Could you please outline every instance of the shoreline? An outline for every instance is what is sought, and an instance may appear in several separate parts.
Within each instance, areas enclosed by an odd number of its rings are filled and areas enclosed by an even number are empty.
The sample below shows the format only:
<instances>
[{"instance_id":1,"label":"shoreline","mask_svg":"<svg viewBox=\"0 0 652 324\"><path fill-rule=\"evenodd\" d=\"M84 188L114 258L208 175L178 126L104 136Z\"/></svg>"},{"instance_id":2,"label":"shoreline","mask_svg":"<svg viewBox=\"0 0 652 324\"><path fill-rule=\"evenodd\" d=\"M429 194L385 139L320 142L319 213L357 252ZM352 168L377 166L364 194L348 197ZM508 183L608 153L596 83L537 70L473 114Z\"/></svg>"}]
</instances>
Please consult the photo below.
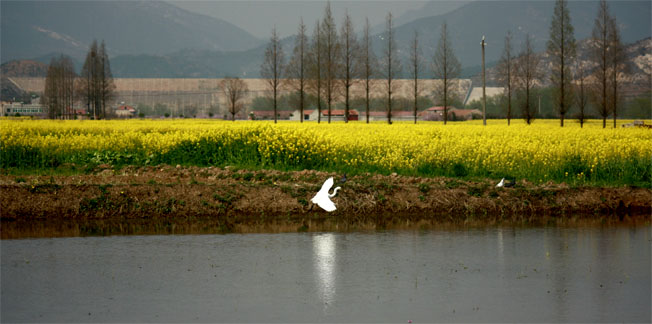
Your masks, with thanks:
<instances>
[{"instance_id":1,"label":"shoreline","mask_svg":"<svg viewBox=\"0 0 652 324\"><path fill-rule=\"evenodd\" d=\"M232 168L164 166L112 168L106 164L88 174L41 176L0 175L0 205L2 226L1 239L37 236L60 236L175 233L221 233L372 230L400 228L423 229L444 226L543 225L623 223L649 224L652 211L652 189L632 187L571 187L565 184L545 183L537 185L520 179L513 188L496 188L493 179L465 180L443 177L425 178L394 175L362 174L348 177L346 183L336 183L341 189L333 199L338 209L330 214L315 206L310 210L310 200L328 177L333 176L338 181L340 174L317 171L236 170Z\"/></svg>"}]
</instances>

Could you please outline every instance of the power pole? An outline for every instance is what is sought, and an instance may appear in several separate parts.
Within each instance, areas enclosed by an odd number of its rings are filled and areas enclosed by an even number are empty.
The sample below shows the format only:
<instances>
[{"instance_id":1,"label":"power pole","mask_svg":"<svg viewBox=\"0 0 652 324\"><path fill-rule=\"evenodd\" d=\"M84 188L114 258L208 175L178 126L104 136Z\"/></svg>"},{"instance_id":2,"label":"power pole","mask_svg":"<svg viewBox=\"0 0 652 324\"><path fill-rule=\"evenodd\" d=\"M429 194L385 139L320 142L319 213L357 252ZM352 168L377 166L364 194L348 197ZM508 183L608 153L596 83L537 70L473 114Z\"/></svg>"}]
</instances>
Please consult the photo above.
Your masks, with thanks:
<instances>
[{"instance_id":1,"label":"power pole","mask_svg":"<svg viewBox=\"0 0 652 324\"><path fill-rule=\"evenodd\" d=\"M481 43L482 51L482 79L483 101L483 125L486 126L486 92L485 87L486 89L485 82L485 45L486 45L485 41L485 37L483 34Z\"/></svg>"}]
</instances>

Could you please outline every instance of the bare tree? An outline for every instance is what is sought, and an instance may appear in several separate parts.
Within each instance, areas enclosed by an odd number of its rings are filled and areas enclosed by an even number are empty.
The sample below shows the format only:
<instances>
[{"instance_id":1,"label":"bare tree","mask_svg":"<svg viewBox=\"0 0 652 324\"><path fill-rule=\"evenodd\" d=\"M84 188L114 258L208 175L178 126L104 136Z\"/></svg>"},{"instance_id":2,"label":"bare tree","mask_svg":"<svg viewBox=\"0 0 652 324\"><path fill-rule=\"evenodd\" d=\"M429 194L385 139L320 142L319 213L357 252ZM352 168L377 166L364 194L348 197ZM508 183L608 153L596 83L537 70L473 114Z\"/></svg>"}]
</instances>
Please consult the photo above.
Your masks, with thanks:
<instances>
[{"instance_id":1,"label":"bare tree","mask_svg":"<svg viewBox=\"0 0 652 324\"><path fill-rule=\"evenodd\" d=\"M414 122L416 125L417 121L418 99L420 93L419 84L419 71L421 67L422 63L421 50L420 52L418 37L418 32L414 29L414 36L411 44L409 61L410 63L410 72L412 80L413 92L414 99L413 106Z\"/></svg>"},{"instance_id":2,"label":"bare tree","mask_svg":"<svg viewBox=\"0 0 652 324\"><path fill-rule=\"evenodd\" d=\"M612 90L611 99L611 109L613 116L613 127L616 128L616 124L618 108L621 100L619 93L620 91L618 79L619 74L625 69L625 63L626 59L625 50L621 40L621 36L615 16L609 20L609 30L608 34L609 46L609 57L611 85Z\"/></svg>"},{"instance_id":3,"label":"bare tree","mask_svg":"<svg viewBox=\"0 0 652 324\"><path fill-rule=\"evenodd\" d=\"M360 66L362 67L362 77L364 78L365 90L365 98L366 118L366 122L369 123L369 114L370 98L370 94L372 87L372 79L376 73L376 64L377 60L372 48L371 43L370 31L370 27L368 18L366 18L363 34L361 54L360 58L361 62Z\"/></svg>"},{"instance_id":4,"label":"bare tree","mask_svg":"<svg viewBox=\"0 0 652 324\"><path fill-rule=\"evenodd\" d=\"M595 72L595 79L596 79L593 99L600 115L603 119L603 128L606 128L606 120L609 114L610 110L608 102L609 100L608 88L609 76L609 57L608 53L609 43L609 25L611 18L609 13L607 4L605 0L601 0L599 6L598 13L594 23L592 34L593 56L593 60L597 65Z\"/></svg>"},{"instance_id":5,"label":"bare tree","mask_svg":"<svg viewBox=\"0 0 652 324\"><path fill-rule=\"evenodd\" d=\"M60 90L60 70L57 66L57 59L52 58L48 67L45 83L45 87L42 100L47 107L47 114L49 119L54 119L60 116L60 112L62 104L59 96Z\"/></svg>"},{"instance_id":6,"label":"bare tree","mask_svg":"<svg viewBox=\"0 0 652 324\"><path fill-rule=\"evenodd\" d=\"M77 90L78 92L78 97L85 101L89 113L95 119L106 117L106 108L109 103L115 96L115 86L113 80L107 51L104 42L98 49L97 42L94 40L87 54L81 73L81 78L78 82Z\"/></svg>"},{"instance_id":7,"label":"bare tree","mask_svg":"<svg viewBox=\"0 0 652 324\"><path fill-rule=\"evenodd\" d=\"M65 119L70 119L73 115L74 89L74 82L76 75L72 61L69 57L61 55L59 58L52 58L47 71L43 98L43 102L48 108L47 112L48 118L54 119L58 118Z\"/></svg>"},{"instance_id":8,"label":"bare tree","mask_svg":"<svg viewBox=\"0 0 652 324\"><path fill-rule=\"evenodd\" d=\"M356 63L356 58L360 50L358 42L350 16L347 11L340 33L341 37L342 59L342 75L341 79L343 84L345 96L345 122L348 124L350 107L350 89L354 82L360 75L359 71L360 71Z\"/></svg>"},{"instance_id":9,"label":"bare tree","mask_svg":"<svg viewBox=\"0 0 652 324\"><path fill-rule=\"evenodd\" d=\"M317 102L318 117L317 122L321 123L321 114L322 108L321 104L322 86L322 80L323 76L322 67L322 54L321 31L320 21L317 21L314 29L312 43L309 55L309 62L310 86L314 91Z\"/></svg>"},{"instance_id":10,"label":"bare tree","mask_svg":"<svg viewBox=\"0 0 652 324\"><path fill-rule=\"evenodd\" d=\"M433 71L436 79L442 80L437 85L435 89L435 95L444 108L443 115L445 125L448 119L448 106L450 101L453 96L457 95L456 91L457 82L461 69L461 65L454 53L447 29L447 23L443 23L441 29L440 37L433 60Z\"/></svg>"},{"instance_id":11,"label":"bare tree","mask_svg":"<svg viewBox=\"0 0 652 324\"><path fill-rule=\"evenodd\" d=\"M384 69L384 75L386 79L387 99L387 118L388 124L392 124L392 93L397 90L396 85L393 81L400 72L401 68L400 61L396 52L396 46L392 21L392 15L390 11L386 18L386 30L383 38L386 39L387 43L385 50L383 59Z\"/></svg>"},{"instance_id":12,"label":"bare tree","mask_svg":"<svg viewBox=\"0 0 652 324\"><path fill-rule=\"evenodd\" d=\"M64 118L68 119L75 118L75 112L73 107L75 100L75 81L77 77L72 59L69 57L62 55L60 59L61 72L62 76L62 94L64 106Z\"/></svg>"},{"instance_id":13,"label":"bare tree","mask_svg":"<svg viewBox=\"0 0 652 324\"><path fill-rule=\"evenodd\" d=\"M220 87L224 95L227 100L228 110L232 117L232 121L235 121L235 115L242 110L244 105L242 101L245 97L248 91L248 87L244 81L238 78L227 77L220 82Z\"/></svg>"},{"instance_id":14,"label":"bare tree","mask_svg":"<svg viewBox=\"0 0 652 324\"><path fill-rule=\"evenodd\" d=\"M574 72L575 78L575 100L578 110L577 118L580 123L581 128L583 128L583 125L587 117L586 109L588 105L588 99L589 99L586 79L587 77L587 68L582 65L581 61L576 59Z\"/></svg>"},{"instance_id":15,"label":"bare tree","mask_svg":"<svg viewBox=\"0 0 652 324\"><path fill-rule=\"evenodd\" d=\"M512 114L512 99L514 87L514 58L512 52L512 35L510 30L505 37L503 53L497 67L499 81L505 89L505 94L507 107L506 118L509 126L511 122Z\"/></svg>"},{"instance_id":16,"label":"bare tree","mask_svg":"<svg viewBox=\"0 0 652 324\"><path fill-rule=\"evenodd\" d=\"M286 74L289 80L292 80L291 84L299 95L299 99L298 108L300 112L300 120L302 123L304 119L305 95L307 85L306 82L308 63L308 51L307 47L308 41L306 34L306 28L301 17L297 35L295 39L295 45L293 51L293 55L288 65Z\"/></svg>"},{"instance_id":17,"label":"bare tree","mask_svg":"<svg viewBox=\"0 0 652 324\"><path fill-rule=\"evenodd\" d=\"M321 36L323 44L323 69L325 76L325 83L326 101L328 109L328 123L331 123L331 110L333 101L336 94L337 83L337 75L340 51L340 44L338 40L336 25L331 11L330 2L328 2L326 7L324 16L321 27Z\"/></svg>"},{"instance_id":18,"label":"bare tree","mask_svg":"<svg viewBox=\"0 0 652 324\"><path fill-rule=\"evenodd\" d=\"M573 97L571 83L572 78L570 66L576 54L576 44L574 34L574 29L571 23L568 7L565 0L557 0L555 6L550 28L550 32L549 39L547 43L547 53L552 58L551 75L551 81L554 88L554 101L560 117L560 126L564 127L564 118L571 106Z\"/></svg>"},{"instance_id":19,"label":"bare tree","mask_svg":"<svg viewBox=\"0 0 652 324\"><path fill-rule=\"evenodd\" d=\"M277 103L278 95L282 82L282 77L284 66L284 53L277 34L276 27L272 28L272 35L270 39L270 42L266 48L264 61L261 66L261 76L266 79L268 86L272 93L274 117L274 123L277 123Z\"/></svg>"},{"instance_id":20,"label":"bare tree","mask_svg":"<svg viewBox=\"0 0 652 324\"><path fill-rule=\"evenodd\" d=\"M519 92L521 98L520 103L523 117L528 125L535 119L535 106L531 97L540 77L540 56L534 52L532 43L533 43L531 35L527 34L522 50L517 59L516 71L518 94Z\"/></svg>"},{"instance_id":21,"label":"bare tree","mask_svg":"<svg viewBox=\"0 0 652 324\"><path fill-rule=\"evenodd\" d=\"M98 61L99 81L98 79L99 87L99 92L102 115L104 118L107 116L106 109L110 101L114 100L115 92L115 87L110 67L110 64L104 41L102 41L98 55Z\"/></svg>"},{"instance_id":22,"label":"bare tree","mask_svg":"<svg viewBox=\"0 0 652 324\"><path fill-rule=\"evenodd\" d=\"M78 89L79 95L86 103L88 114L93 116L94 119L97 119L97 104L96 100L97 96L97 86L96 82L97 78L96 65L96 61L98 50L96 39L94 40L87 54L81 73L81 78Z\"/></svg>"}]
</instances>

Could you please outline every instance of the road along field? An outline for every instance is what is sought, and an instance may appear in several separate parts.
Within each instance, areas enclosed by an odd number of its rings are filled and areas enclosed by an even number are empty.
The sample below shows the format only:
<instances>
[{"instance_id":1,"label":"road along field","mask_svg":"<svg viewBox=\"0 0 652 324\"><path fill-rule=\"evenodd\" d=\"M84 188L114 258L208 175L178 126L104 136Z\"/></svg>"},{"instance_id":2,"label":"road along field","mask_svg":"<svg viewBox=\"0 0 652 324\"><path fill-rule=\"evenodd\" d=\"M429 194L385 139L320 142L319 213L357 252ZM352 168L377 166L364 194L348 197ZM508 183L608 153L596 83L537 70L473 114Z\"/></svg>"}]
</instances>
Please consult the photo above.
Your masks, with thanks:
<instances>
[{"instance_id":1,"label":"road along field","mask_svg":"<svg viewBox=\"0 0 652 324\"><path fill-rule=\"evenodd\" d=\"M631 185L650 187L652 168L652 131L642 128L601 128L601 121L591 121L582 128L572 122L562 129L555 120L538 120L530 126L518 121L509 126L503 121L490 120L488 126L483 127L480 122L454 122L444 125L440 122L396 123L389 125L382 123L365 124L361 122L322 124L315 123L248 121L237 122L179 119L162 121L145 120L103 121L1 120L0 125L0 167L4 169L44 169L67 165L85 167L105 164L113 166L135 165L140 166L153 165L234 166L253 169L262 168L282 170L314 170L344 172L355 174L364 172L418 176L443 176L463 178L475 177L497 179L508 177L539 183L551 181L573 185L594 185L598 186Z\"/></svg>"}]
</instances>

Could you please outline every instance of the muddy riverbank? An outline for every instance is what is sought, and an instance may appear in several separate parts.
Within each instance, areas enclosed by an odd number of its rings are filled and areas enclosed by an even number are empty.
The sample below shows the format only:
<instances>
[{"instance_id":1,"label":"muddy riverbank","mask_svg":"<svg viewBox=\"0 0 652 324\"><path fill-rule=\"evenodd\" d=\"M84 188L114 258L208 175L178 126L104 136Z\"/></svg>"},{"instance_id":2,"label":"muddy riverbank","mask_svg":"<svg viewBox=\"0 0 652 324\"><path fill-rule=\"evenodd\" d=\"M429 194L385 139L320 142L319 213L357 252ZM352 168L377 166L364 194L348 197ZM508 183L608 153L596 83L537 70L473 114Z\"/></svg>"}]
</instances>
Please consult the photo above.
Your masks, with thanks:
<instances>
[{"instance_id":1,"label":"muddy riverbank","mask_svg":"<svg viewBox=\"0 0 652 324\"><path fill-rule=\"evenodd\" d=\"M106 165L86 174L59 176L32 176L0 175L0 204L3 238L15 237L12 231L53 231L62 235L89 234L181 232L185 233L222 232L372 229L433 226L447 224L483 225L502 224L565 224L579 222L650 222L652 190L644 188L622 187L613 188L573 187L563 184L534 184L520 179L513 188L495 188L495 179L484 179L469 181L452 178L423 178L392 175L388 176L367 174L349 176L346 182L335 184L342 187L334 199L338 210L329 214L310 203L310 199L321 187L324 180L333 175L338 182L342 175L332 173L313 171L286 172L263 170L254 171L213 168L163 166L114 169Z\"/></svg>"}]
</instances>

